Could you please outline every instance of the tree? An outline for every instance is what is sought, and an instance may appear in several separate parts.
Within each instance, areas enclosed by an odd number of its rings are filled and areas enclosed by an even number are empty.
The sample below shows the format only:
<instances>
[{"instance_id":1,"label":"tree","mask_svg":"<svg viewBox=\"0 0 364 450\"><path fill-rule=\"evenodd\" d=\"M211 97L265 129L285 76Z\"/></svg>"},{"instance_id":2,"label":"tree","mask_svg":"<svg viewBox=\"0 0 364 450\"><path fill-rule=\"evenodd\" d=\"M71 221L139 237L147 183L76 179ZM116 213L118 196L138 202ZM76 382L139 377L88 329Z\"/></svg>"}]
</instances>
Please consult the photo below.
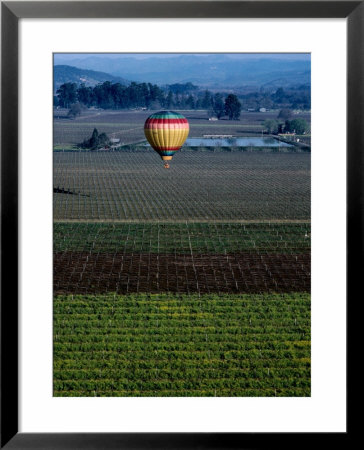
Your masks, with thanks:
<instances>
[{"instance_id":1,"label":"tree","mask_svg":"<svg viewBox=\"0 0 364 450\"><path fill-rule=\"evenodd\" d=\"M306 133L309 129L309 126L305 119L299 118L298 118L290 121L286 121L285 131L286 129L286 131L298 134L302 134Z\"/></svg>"},{"instance_id":2,"label":"tree","mask_svg":"<svg viewBox=\"0 0 364 450\"><path fill-rule=\"evenodd\" d=\"M124 107L125 103L125 87L119 83L116 83L111 86L111 94L113 98L113 102L114 104L117 109L122 108Z\"/></svg>"},{"instance_id":3,"label":"tree","mask_svg":"<svg viewBox=\"0 0 364 450\"><path fill-rule=\"evenodd\" d=\"M98 106L105 109L109 108L113 108L115 107L115 103L112 91L112 86L111 82L107 81L104 82L104 83L96 85L93 90L94 95L97 106Z\"/></svg>"},{"instance_id":4,"label":"tree","mask_svg":"<svg viewBox=\"0 0 364 450\"><path fill-rule=\"evenodd\" d=\"M163 92L159 87L159 86L148 83L148 85L150 100L152 102L158 102L160 105L164 100L164 96Z\"/></svg>"},{"instance_id":5,"label":"tree","mask_svg":"<svg viewBox=\"0 0 364 450\"><path fill-rule=\"evenodd\" d=\"M176 93L174 97L174 103L175 107L179 109L181 106L181 99L179 93Z\"/></svg>"},{"instance_id":6,"label":"tree","mask_svg":"<svg viewBox=\"0 0 364 450\"><path fill-rule=\"evenodd\" d=\"M104 147L109 144L110 141L108 137L104 132L100 134L99 134L97 129L95 127L92 134L92 135L90 139L85 139L83 143L79 146L93 150L97 150L99 148Z\"/></svg>"},{"instance_id":7,"label":"tree","mask_svg":"<svg viewBox=\"0 0 364 450\"><path fill-rule=\"evenodd\" d=\"M169 109L174 105L173 99L173 95L172 91L169 91L165 102L165 106Z\"/></svg>"},{"instance_id":8,"label":"tree","mask_svg":"<svg viewBox=\"0 0 364 450\"><path fill-rule=\"evenodd\" d=\"M58 99L60 107L69 108L72 103L76 103L77 99L77 87L76 83L63 83L57 91Z\"/></svg>"},{"instance_id":9,"label":"tree","mask_svg":"<svg viewBox=\"0 0 364 450\"><path fill-rule=\"evenodd\" d=\"M281 119L285 121L291 118L293 113L292 110L291 110L287 108L282 108L284 109L281 109L278 115L278 119Z\"/></svg>"},{"instance_id":10,"label":"tree","mask_svg":"<svg viewBox=\"0 0 364 450\"><path fill-rule=\"evenodd\" d=\"M224 104L222 95L220 93L216 93L213 98L213 103L212 108L214 113L219 120L224 114Z\"/></svg>"},{"instance_id":11,"label":"tree","mask_svg":"<svg viewBox=\"0 0 364 450\"><path fill-rule=\"evenodd\" d=\"M154 100L150 102L149 107L150 110L157 110L161 108L161 105L160 101L156 100Z\"/></svg>"},{"instance_id":12,"label":"tree","mask_svg":"<svg viewBox=\"0 0 364 450\"><path fill-rule=\"evenodd\" d=\"M265 120L263 125L269 134L277 134L278 132L278 123L276 120L272 119L268 119L266 120Z\"/></svg>"},{"instance_id":13,"label":"tree","mask_svg":"<svg viewBox=\"0 0 364 450\"><path fill-rule=\"evenodd\" d=\"M92 135L88 142L89 142L89 146L88 147L92 149L96 149L98 145L99 141L99 134L97 129L95 127L92 134Z\"/></svg>"},{"instance_id":14,"label":"tree","mask_svg":"<svg viewBox=\"0 0 364 450\"><path fill-rule=\"evenodd\" d=\"M191 109L195 109L195 102L194 98L191 93L186 101L187 106Z\"/></svg>"},{"instance_id":15,"label":"tree","mask_svg":"<svg viewBox=\"0 0 364 450\"><path fill-rule=\"evenodd\" d=\"M108 137L104 131L103 133L99 134L98 139L98 145L97 143L98 148L101 147L103 147L109 144L110 141Z\"/></svg>"},{"instance_id":16,"label":"tree","mask_svg":"<svg viewBox=\"0 0 364 450\"><path fill-rule=\"evenodd\" d=\"M283 104L281 103L285 103L286 98L286 94L283 88L279 87L273 96L274 100L278 103Z\"/></svg>"},{"instance_id":17,"label":"tree","mask_svg":"<svg viewBox=\"0 0 364 450\"><path fill-rule=\"evenodd\" d=\"M213 103L213 99L211 94L207 89L204 94L204 96L201 102L201 107L208 110L211 108L212 108Z\"/></svg>"},{"instance_id":18,"label":"tree","mask_svg":"<svg viewBox=\"0 0 364 450\"><path fill-rule=\"evenodd\" d=\"M236 95L232 94L229 94L225 100L224 112L229 118L229 120L239 120L240 116L241 108L241 104L238 99Z\"/></svg>"},{"instance_id":19,"label":"tree","mask_svg":"<svg viewBox=\"0 0 364 450\"><path fill-rule=\"evenodd\" d=\"M91 106L93 101L93 88L91 87L87 87L82 83L78 89L77 90L77 97L79 102L87 106Z\"/></svg>"},{"instance_id":20,"label":"tree","mask_svg":"<svg viewBox=\"0 0 364 450\"><path fill-rule=\"evenodd\" d=\"M76 117L81 115L82 109L80 103L73 103L75 104L71 104L70 109L68 112L68 117L75 119Z\"/></svg>"}]
</instances>

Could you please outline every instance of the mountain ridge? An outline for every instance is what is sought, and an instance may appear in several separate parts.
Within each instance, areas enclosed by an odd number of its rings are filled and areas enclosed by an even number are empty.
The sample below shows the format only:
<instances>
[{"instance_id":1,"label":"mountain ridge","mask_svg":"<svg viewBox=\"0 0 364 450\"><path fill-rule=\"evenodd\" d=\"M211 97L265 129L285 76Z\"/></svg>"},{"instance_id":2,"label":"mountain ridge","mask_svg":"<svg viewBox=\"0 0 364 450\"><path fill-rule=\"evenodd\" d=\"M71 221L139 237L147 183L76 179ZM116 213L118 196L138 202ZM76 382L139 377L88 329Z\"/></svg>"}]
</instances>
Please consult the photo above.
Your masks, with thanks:
<instances>
[{"instance_id":1,"label":"mountain ridge","mask_svg":"<svg viewBox=\"0 0 364 450\"><path fill-rule=\"evenodd\" d=\"M75 83L79 84L83 83L87 86L94 86L99 83L107 81L114 82L114 83L118 82L125 85L129 84L130 82L122 77L117 76L104 72L87 69L79 68L74 66L66 65L54 65L54 90L55 92L62 84L67 83Z\"/></svg>"},{"instance_id":2,"label":"mountain ridge","mask_svg":"<svg viewBox=\"0 0 364 450\"><path fill-rule=\"evenodd\" d=\"M309 55L296 55L291 58L287 55L257 55L217 54L207 55L185 54L173 55L169 57L161 55L138 57L133 57L126 54L119 57L101 54L78 57L74 55L55 55L55 62L69 61L69 64L80 69L97 71L102 68L103 72L115 77L138 82L148 82L159 85L192 82L202 87L222 87L261 86L274 84L274 80L282 80L285 86L310 85L311 69Z\"/></svg>"}]
</instances>

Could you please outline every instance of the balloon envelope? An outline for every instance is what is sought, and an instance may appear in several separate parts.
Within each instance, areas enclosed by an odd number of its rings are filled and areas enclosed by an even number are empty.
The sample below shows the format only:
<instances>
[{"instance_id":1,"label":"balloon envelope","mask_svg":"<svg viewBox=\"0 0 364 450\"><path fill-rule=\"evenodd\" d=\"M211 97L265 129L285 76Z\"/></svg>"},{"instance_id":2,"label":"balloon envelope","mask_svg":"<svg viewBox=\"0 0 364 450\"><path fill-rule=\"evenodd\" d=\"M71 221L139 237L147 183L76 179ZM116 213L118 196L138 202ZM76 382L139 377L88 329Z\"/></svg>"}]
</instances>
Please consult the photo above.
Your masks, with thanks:
<instances>
[{"instance_id":1,"label":"balloon envelope","mask_svg":"<svg viewBox=\"0 0 364 450\"><path fill-rule=\"evenodd\" d=\"M189 125L187 119L182 115L178 113L170 111L160 111L149 116L146 121L144 127L145 136L152 147L161 157L163 161L171 160L173 156L181 147L187 138L189 131Z\"/></svg>"}]
</instances>

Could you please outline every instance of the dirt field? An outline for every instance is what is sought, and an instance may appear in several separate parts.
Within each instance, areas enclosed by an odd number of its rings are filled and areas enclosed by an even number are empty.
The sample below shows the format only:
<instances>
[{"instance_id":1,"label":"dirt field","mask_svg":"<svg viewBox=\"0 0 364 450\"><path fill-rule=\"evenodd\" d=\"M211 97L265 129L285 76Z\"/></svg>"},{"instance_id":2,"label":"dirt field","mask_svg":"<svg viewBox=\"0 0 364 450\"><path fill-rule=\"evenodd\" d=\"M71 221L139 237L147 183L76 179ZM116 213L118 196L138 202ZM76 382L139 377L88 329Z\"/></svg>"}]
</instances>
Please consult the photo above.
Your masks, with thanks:
<instances>
[{"instance_id":1,"label":"dirt field","mask_svg":"<svg viewBox=\"0 0 364 450\"><path fill-rule=\"evenodd\" d=\"M148 254L138 254L104 253L94 254L83 252L66 252L54 254L54 294L72 293L77 294L93 294L111 292L122 294L134 292L142 292L157 293L161 292L188 293L249 293L272 292L310 292L310 254L269 254L243 253L206 255Z\"/></svg>"}]
</instances>

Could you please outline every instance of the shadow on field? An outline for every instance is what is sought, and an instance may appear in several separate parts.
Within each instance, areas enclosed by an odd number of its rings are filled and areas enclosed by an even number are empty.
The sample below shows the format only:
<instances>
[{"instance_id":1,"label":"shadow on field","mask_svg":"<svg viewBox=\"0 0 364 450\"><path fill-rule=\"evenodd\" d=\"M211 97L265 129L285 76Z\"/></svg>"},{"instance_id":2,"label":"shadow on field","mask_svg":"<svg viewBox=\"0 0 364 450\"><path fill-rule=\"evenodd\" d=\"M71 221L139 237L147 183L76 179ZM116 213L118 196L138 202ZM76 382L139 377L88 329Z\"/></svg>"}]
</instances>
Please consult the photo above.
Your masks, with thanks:
<instances>
[{"instance_id":1,"label":"shadow on field","mask_svg":"<svg viewBox=\"0 0 364 450\"><path fill-rule=\"evenodd\" d=\"M69 191L71 190L67 189L67 190L63 188L55 187L53 189L53 193L58 193L72 195L77 195L85 197L90 197L90 195L88 194L82 194L78 192Z\"/></svg>"}]
</instances>

